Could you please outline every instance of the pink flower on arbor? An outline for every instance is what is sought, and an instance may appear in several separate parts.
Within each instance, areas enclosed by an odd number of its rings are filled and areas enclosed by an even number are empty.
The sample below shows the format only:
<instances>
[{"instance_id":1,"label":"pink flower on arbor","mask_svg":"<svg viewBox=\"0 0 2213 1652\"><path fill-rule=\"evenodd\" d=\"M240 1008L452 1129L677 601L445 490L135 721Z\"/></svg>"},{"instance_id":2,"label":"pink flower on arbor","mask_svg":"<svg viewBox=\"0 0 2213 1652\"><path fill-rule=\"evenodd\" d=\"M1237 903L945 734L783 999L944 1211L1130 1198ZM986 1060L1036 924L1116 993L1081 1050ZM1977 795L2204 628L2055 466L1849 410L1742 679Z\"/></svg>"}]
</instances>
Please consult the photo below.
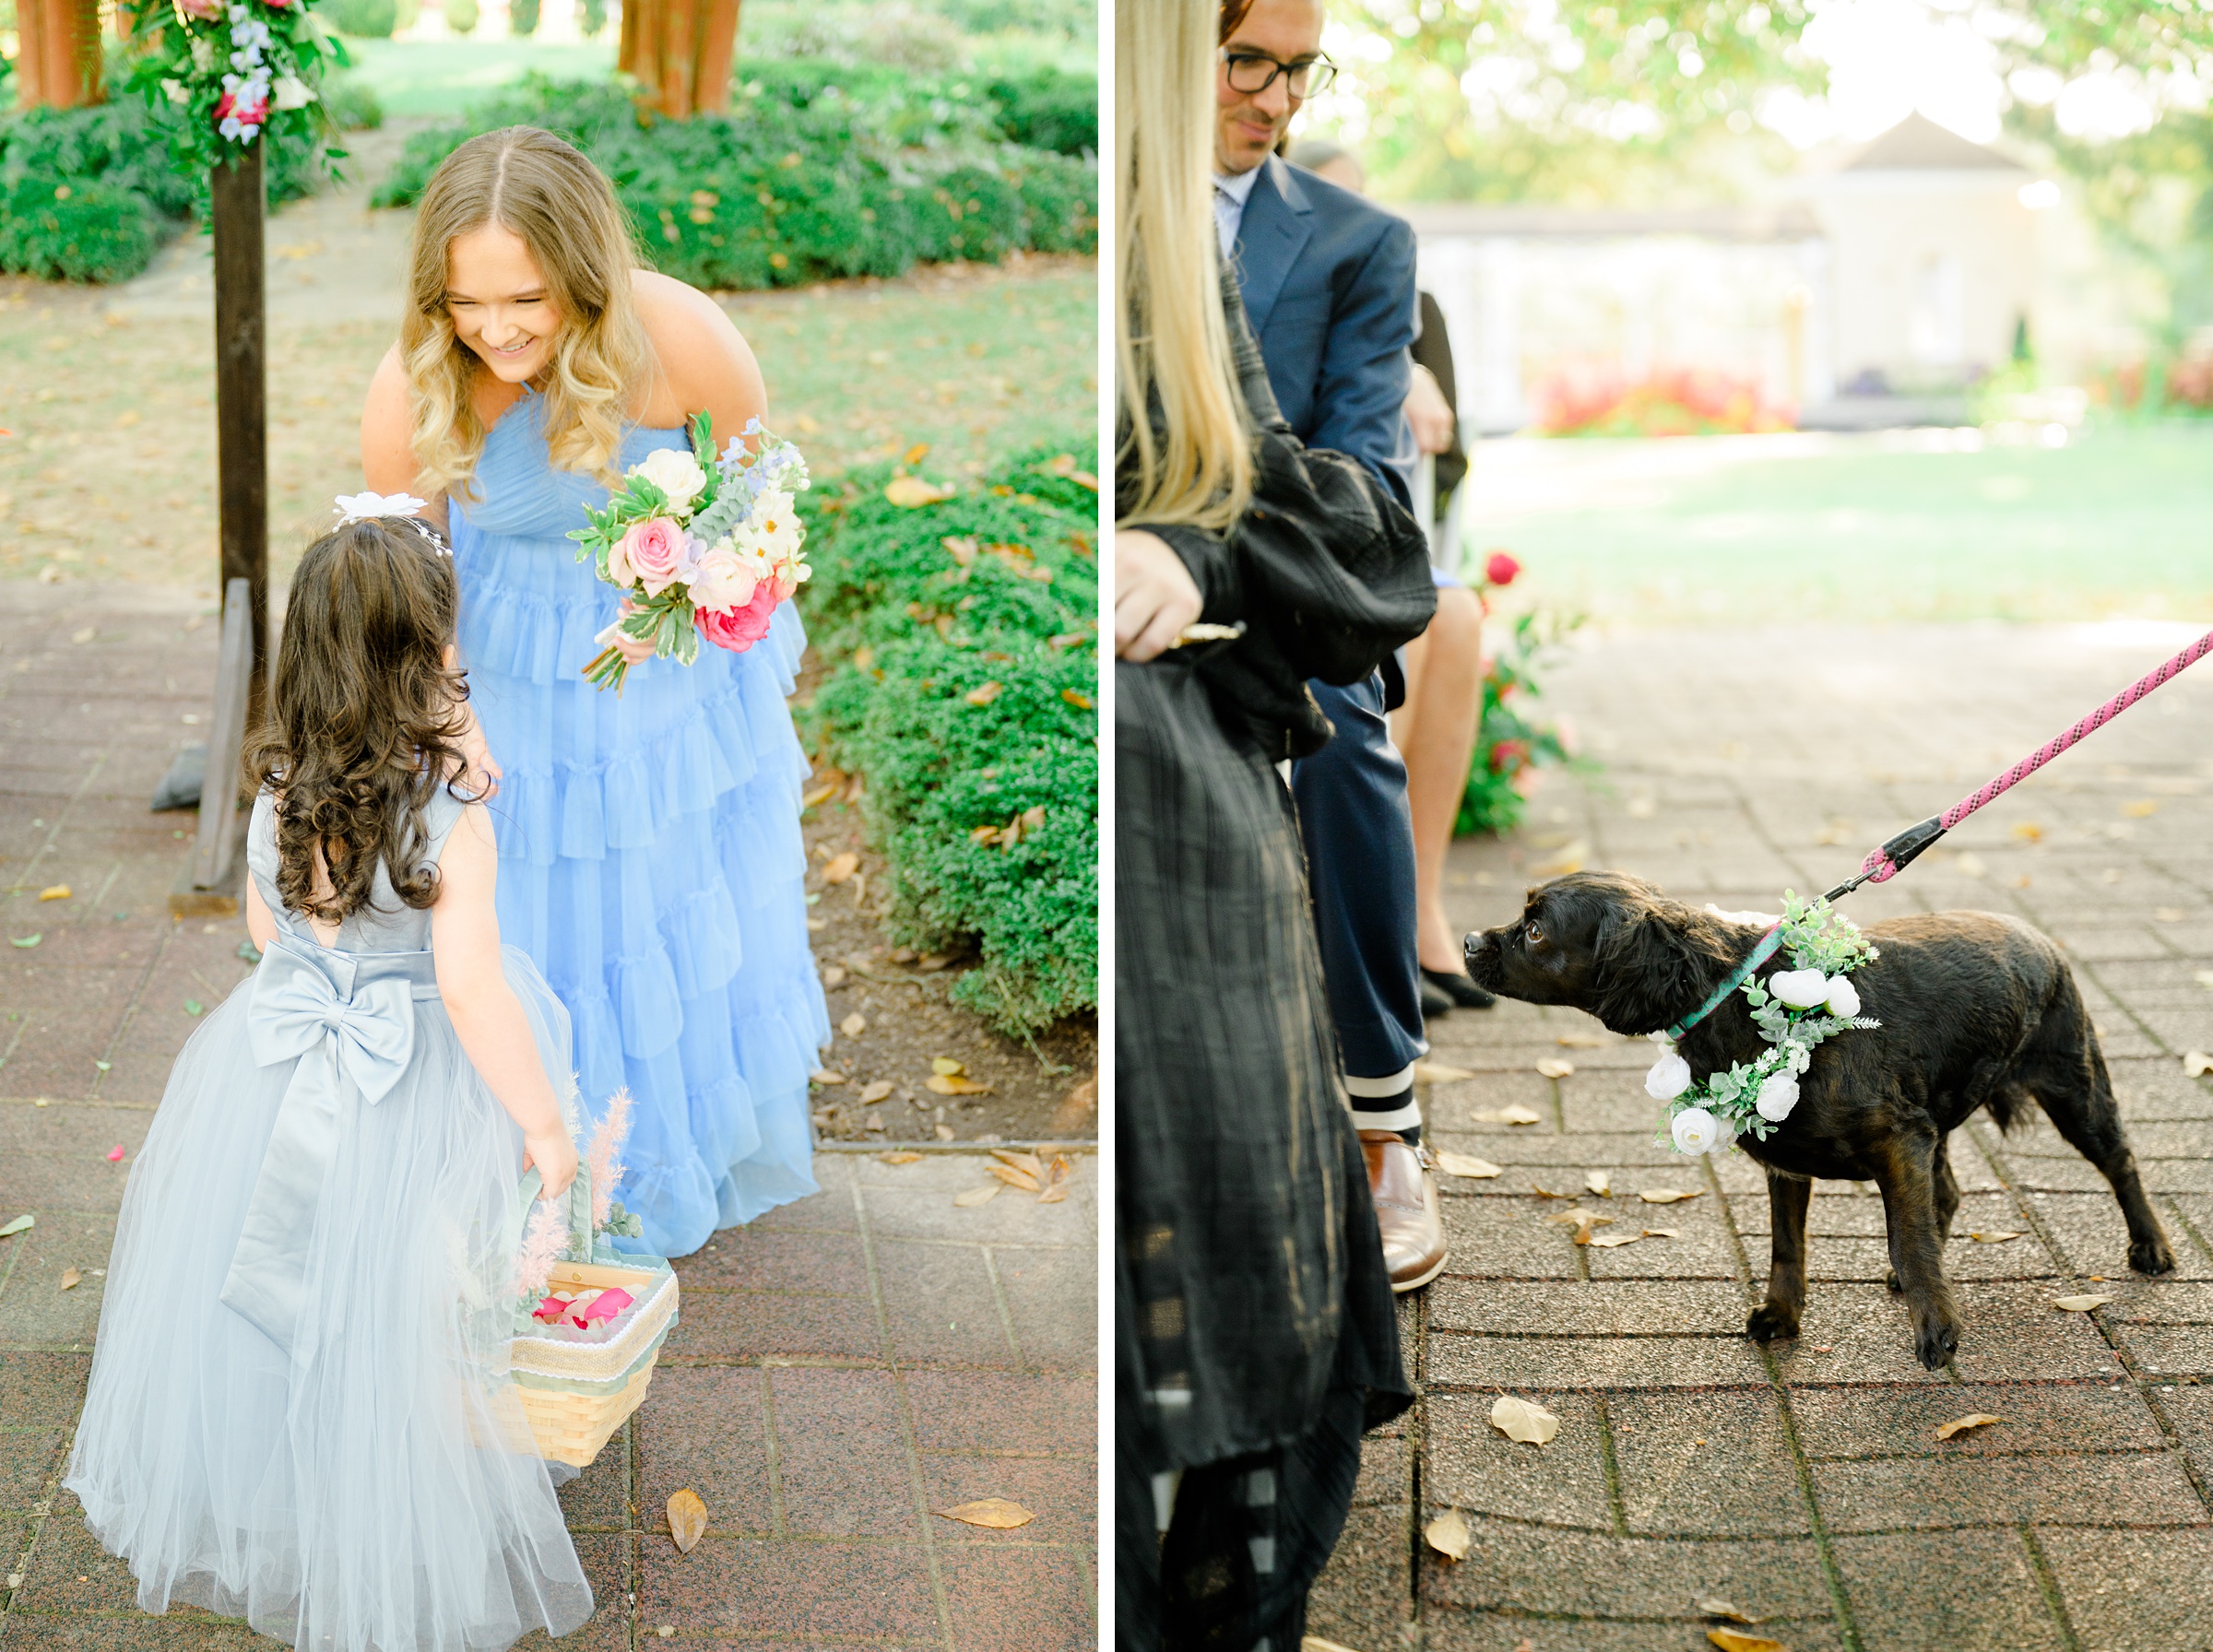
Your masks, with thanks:
<instances>
[{"instance_id":1,"label":"pink flower on arbor","mask_svg":"<svg viewBox=\"0 0 2213 1652\"><path fill-rule=\"evenodd\" d=\"M1521 570L1521 564L1509 553L1503 550L1494 550L1487 559L1485 571L1485 581L1490 584L1502 587L1510 584Z\"/></svg>"},{"instance_id":2,"label":"pink flower on arbor","mask_svg":"<svg viewBox=\"0 0 2213 1652\"><path fill-rule=\"evenodd\" d=\"M220 0L179 0L181 9L189 17L201 20L214 20L224 16L225 8Z\"/></svg>"},{"instance_id":3,"label":"pink flower on arbor","mask_svg":"<svg viewBox=\"0 0 2213 1652\"><path fill-rule=\"evenodd\" d=\"M235 119L241 126L257 126L266 121L268 111L268 101L266 92L254 100L242 102L235 92L225 92L215 106L214 117L219 123Z\"/></svg>"}]
</instances>

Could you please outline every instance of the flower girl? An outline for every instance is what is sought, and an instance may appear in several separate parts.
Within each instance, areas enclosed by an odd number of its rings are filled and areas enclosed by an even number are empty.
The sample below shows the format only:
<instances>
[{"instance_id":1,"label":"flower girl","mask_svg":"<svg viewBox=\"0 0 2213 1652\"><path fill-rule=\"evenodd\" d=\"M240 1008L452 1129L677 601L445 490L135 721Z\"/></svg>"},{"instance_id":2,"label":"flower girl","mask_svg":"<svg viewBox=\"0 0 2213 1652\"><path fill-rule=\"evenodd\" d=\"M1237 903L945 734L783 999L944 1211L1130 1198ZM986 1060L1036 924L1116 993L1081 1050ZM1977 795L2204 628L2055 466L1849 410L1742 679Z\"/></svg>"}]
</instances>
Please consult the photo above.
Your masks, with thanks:
<instances>
[{"instance_id":1,"label":"flower girl","mask_svg":"<svg viewBox=\"0 0 2213 1652\"><path fill-rule=\"evenodd\" d=\"M574 1176L569 1019L527 957L500 943L493 904L497 854L484 806L455 792L467 691L453 662L458 588L442 541L409 516L352 517L305 552L290 588L269 714L250 742L247 769L263 783L248 831L248 927L263 956L252 978L205 1021L179 1056L123 1202L89 1394L67 1479L98 1538L132 1565L145 1611L187 1600L317 1652L498 1649L539 1626L559 1636L587 1619L593 1600L508 1376L521 1174L532 1163L556 1192Z\"/></svg>"}]
</instances>

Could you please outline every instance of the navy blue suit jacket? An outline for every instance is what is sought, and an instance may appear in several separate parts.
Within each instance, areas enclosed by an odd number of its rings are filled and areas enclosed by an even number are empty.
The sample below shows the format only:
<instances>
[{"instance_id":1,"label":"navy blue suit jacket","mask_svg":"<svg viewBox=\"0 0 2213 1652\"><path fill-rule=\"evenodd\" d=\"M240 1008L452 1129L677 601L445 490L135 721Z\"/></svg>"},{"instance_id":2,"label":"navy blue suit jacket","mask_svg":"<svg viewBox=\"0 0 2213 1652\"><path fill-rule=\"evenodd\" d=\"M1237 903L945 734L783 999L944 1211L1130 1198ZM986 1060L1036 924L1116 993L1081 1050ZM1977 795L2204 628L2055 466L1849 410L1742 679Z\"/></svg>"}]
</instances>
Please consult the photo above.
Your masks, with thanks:
<instances>
[{"instance_id":1,"label":"navy blue suit jacket","mask_svg":"<svg viewBox=\"0 0 2213 1652\"><path fill-rule=\"evenodd\" d=\"M1234 255L1244 303L1284 419L1307 446L1345 453L1374 470L1410 510L1417 453L1402 410L1410 381L1409 348L1416 334L1415 237L1410 224L1351 193L1271 155L1244 207Z\"/></svg>"}]
</instances>

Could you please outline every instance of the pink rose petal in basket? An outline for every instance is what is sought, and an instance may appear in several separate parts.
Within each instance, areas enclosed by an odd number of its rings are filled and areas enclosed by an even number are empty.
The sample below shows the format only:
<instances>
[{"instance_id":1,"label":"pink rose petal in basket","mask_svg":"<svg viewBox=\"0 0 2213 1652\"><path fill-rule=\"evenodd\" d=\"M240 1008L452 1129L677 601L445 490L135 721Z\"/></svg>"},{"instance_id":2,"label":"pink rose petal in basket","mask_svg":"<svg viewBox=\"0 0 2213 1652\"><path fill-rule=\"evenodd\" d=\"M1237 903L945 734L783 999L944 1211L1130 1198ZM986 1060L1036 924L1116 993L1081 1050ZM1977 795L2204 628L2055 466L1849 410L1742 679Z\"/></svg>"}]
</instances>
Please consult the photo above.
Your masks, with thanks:
<instances>
[{"instance_id":1,"label":"pink rose petal in basket","mask_svg":"<svg viewBox=\"0 0 2213 1652\"><path fill-rule=\"evenodd\" d=\"M611 1320L631 1304L633 1299L627 1291L618 1287L601 1291L586 1304L571 1316L571 1323L579 1328L588 1328L593 1322Z\"/></svg>"},{"instance_id":2,"label":"pink rose petal in basket","mask_svg":"<svg viewBox=\"0 0 2213 1652\"><path fill-rule=\"evenodd\" d=\"M532 1317L546 1324L557 1324L563 1318L573 1304L557 1297L548 1296L532 1312Z\"/></svg>"}]
</instances>

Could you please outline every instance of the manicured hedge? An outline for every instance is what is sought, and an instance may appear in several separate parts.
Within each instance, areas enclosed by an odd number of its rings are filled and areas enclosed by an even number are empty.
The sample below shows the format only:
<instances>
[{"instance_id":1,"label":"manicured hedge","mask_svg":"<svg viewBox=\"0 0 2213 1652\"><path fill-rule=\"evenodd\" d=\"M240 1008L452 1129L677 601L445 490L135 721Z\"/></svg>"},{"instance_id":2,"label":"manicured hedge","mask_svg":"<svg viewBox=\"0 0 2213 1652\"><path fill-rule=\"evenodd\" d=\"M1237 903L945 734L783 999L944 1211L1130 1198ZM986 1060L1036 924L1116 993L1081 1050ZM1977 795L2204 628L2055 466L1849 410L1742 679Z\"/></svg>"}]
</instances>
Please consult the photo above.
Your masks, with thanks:
<instances>
[{"instance_id":1,"label":"manicured hedge","mask_svg":"<svg viewBox=\"0 0 2213 1652\"><path fill-rule=\"evenodd\" d=\"M1021 1035L1096 1005L1098 826L1096 491L1074 477L1096 463L1089 442L1028 451L944 501L907 508L886 498L889 468L862 471L816 491L806 501L813 575L802 599L813 647L832 665L803 717L821 759L865 778L864 819L890 867L893 934L920 950L977 950L979 963L956 980L953 997L1006 1032Z\"/></svg>"},{"instance_id":2,"label":"manicured hedge","mask_svg":"<svg viewBox=\"0 0 2213 1652\"><path fill-rule=\"evenodd\" d=\"M917 262L998 260L1012 251L1093 252L1096 240L1096 166L1071 155L1008 140L1002 108L980 83L924 81L897 69L776 61L753 66L734 91L731 112L673 122L652 117L616 82L559 82L535 77L457 123L417 134L374 199L383 206L412 204L444 155L472 136L510 124L536 124L571 138L607 172L638 228L643 254L661 271L710 289L788 287L833 277L901 275ZM1064 143L1081 124L1065 88L1038 80L1039 100L1014 123L1037 136Z\"/></svg>"}]
</instances>

